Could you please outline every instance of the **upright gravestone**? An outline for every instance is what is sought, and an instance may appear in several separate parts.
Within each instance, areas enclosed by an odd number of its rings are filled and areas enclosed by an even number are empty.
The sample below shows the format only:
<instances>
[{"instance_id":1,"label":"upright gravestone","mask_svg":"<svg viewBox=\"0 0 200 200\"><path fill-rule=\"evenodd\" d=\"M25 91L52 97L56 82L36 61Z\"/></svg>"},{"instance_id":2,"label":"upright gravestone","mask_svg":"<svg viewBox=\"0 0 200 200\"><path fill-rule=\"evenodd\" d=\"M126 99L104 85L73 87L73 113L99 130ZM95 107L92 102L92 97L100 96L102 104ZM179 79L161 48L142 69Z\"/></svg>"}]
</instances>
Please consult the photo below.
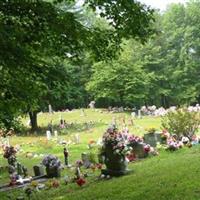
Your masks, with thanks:
<instances>
[{"instance_id":1,"label":"upright gravestone","mask_svg":"<svg viewBox=\"0 0 200 200\"><path fill-rule=\"evenodd\" d=\"M46 134L47 140L51 140L51 133L48 129L46 132Z\"/></svg>"},{"instance_id":2,"label":"upright gravestone","mask_svg":"<svg viewBox=\"0 0 200 200\"><path fill-rule=\"evenodd\" d=\"M52 107L49 103L48 107L50 115L51 114L53 113Z\"/></svg>"},{"instance_id":3,"label":"upright gravestone","mask_svg":"<svg viewBox=\"0 0 200 200\"><path fill-rule=\"evenodd\" d=\"M148 156L148 153L145 152L144 147L144 143L135 143L132 147L131 145L132 149L132 152L135 154L136 158L144 158Z\"/></svg>"},{"instance_id":4,"label":"upright gravestone","mask_svg":"<svg viewBox=\"0 0 200 200\"><path fill-rule=\"evenodd\" d=\"M145 134L144 137L144 142L147 144L151 145L152 147L156 147L157 143L157 139L156 134L152 133L147 133L149 134Z\"/></svg>"},{"instance_id":5,"label":"upright gravestone","mask_svg":"<svg viewBox=\"0 0 200 200\"><path fill-rule=\"evenodd\" d=\"M82 153L81 156L83 164L83 165L85 168L89 168L91 165L91 161L90 163L89 157L87 153Z\"/></svg>"},{"instance_id":6,"label":"upright gravestone","mask_svg":"<svg viewBox=\"0 0 200 200\"><path fill-rule=\"evenodd\" d=\"M138 118L141 119L141 110L138 110Z\"/></svg>"},{"instance_id":7,"label":"upright gravestone","mask_svg":"<svg viewBox=\"0 0 200 200\"><path fill-rule=\"evenodd\" d=\"M79 144L80 142L80 138L79 134L75 134L74 139L75 144Z\"/></svg>"},{"instance_id":8,"label":"upright gravestone","mask_svg":"<svg viewBox=\"0 0 200 200\"><path fill-rule=\"evenodd\" d=\"M34 175L37 176L44 176L45 172L44 174L44 169L42 165L36 165L33 167L34 173Z\"/></svg>"},{"instance_id":9,"label":"upright gravestone","mask_svg":"<svg viewBox=\"0 0 200 200\"><path fill-rule=\"evenodd\" d=\"M91 101L89 104L89 108L94 109L95 107L95 101Z\"/></svg>"},{"instance_id":10,"label":"upright gravestone","mask_svg":"<svg viewBox=\"0 0 200 200\"><path fill-rule=\"evenodd\" d=\"M136 114L135 112L132 112L131 115L132 118L135 118Z\"/></svg>"},{"instance_id":11,"label":"upright gravestone","mask_svg":"<svg viewBox=\"0 0 200 200\"><path fill-rule=\"evenodd\" d=\"M58 131L56 129L54 132L54 137L57 138L58 138Z\"/></svg>"}]
</instances>

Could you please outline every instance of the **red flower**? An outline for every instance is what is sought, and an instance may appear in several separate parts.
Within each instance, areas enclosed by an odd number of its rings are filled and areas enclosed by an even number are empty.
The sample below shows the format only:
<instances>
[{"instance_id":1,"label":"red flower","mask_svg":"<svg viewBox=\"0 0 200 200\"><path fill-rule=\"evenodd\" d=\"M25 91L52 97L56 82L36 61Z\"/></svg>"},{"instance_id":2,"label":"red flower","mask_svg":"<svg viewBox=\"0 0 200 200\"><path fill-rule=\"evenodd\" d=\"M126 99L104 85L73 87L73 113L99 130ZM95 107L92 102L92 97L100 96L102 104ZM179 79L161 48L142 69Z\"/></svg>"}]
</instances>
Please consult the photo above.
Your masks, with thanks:
<instances>
[{"instance_id":1,"label":"red flower","mask_svg":"<svg viewBox=\"0 0 200 200\"><path fill-rule=\"evenodd\" d=\"M131 162L135 160L136 160L136 155L133 153L131 153L131 154L127 156L128 160Z\"/></svg>"},{"instance_id":2,"label":"red flower","mask_svg":"<svg viewBox=\"0 0 200 200\"><path fill-rule=\"evenodd\" d=\"M144 150L147 154L150 150L150 145L145 145L144 148Z\"/></svg>"},{"instance_id":3,"label":"red flower","mask_svg":"<svg viewBox=\"0 0 200 200\"><path fill-rule=\"evenodd\" d=\"M81 178L80 177L77 181L76 179L76 182L80 187L86 183L85 179Z\"/></svg>"}]
</instances>

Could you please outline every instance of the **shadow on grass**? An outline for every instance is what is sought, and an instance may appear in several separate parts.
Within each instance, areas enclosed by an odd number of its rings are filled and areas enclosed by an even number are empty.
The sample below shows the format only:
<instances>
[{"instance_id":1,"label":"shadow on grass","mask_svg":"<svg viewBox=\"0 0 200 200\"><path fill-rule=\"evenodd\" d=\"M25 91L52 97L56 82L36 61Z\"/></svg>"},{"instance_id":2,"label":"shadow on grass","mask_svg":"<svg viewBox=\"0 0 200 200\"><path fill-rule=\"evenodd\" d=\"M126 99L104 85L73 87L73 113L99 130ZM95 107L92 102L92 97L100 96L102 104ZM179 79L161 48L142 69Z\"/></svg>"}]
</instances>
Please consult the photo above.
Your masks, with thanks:
<instances>
[{"instance_id":1,"label":"shadow on grass","mask_svg":"<svg viewBox=\"0 0 200 200\"><path fill-rule=\"evenodd\" d=\"M95 128L98 128L102 126L107 125L107 124L103 122L89 121L91 122L76 123L78 122L66 123L64 127L62 127L59 125L53 125L52 129L54 130L52 131L58 131L59 135L64 135L81 132L89 131ZM46 135L46 130L47 132L48 128L47 126L43 127L40 127L35 131L30 130L32 129L24 128L23 132L16 134L19 136L25 137L26 136L42 136Z\"/></svg>"}]
</instances>

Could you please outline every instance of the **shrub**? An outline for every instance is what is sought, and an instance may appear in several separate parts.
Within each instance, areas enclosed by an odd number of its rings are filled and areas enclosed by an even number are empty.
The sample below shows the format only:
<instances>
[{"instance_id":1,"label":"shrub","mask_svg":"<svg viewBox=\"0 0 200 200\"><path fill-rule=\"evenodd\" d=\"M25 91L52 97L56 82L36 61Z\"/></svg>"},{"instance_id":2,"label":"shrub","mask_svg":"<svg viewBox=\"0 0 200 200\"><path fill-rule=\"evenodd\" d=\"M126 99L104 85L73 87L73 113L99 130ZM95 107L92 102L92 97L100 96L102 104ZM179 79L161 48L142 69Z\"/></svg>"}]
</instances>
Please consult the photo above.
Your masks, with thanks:
<instances>
[{"instance_id":1,"label":"shrub","mask_svg":"<svg viewBox=\"0 0 200 200\"><path fill-rule=\"evenodd\" d=\"M180 137L180 136L184 136L191 137L197 131L200 124L200 113L192 111L193 112L188 111L186 108L182 108L175 111L171 111L167 113L168 114L163 117L162 118L162 127L168 130L171 134L175 134Z\"/></svg>"}]
</instances>

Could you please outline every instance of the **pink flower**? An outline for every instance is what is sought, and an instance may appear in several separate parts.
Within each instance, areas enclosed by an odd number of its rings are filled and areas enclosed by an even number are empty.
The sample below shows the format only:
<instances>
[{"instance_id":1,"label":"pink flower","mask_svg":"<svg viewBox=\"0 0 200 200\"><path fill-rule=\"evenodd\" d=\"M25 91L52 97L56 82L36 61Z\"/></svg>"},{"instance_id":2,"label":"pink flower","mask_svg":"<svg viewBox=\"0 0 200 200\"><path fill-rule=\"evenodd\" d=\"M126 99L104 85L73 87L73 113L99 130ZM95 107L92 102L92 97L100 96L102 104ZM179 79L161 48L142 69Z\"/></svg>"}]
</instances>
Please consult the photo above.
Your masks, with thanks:
<instances>
[{"instance_id":1,"label":"pink flower","mask_svg":"<svg viewBox=\"0 0 200 200\"><path fill-rule=\"evenodd\" d=\"M150 145L148 144L144 146L144 150L147 154L150 150Z\"/></svg>"}]
</instances>

